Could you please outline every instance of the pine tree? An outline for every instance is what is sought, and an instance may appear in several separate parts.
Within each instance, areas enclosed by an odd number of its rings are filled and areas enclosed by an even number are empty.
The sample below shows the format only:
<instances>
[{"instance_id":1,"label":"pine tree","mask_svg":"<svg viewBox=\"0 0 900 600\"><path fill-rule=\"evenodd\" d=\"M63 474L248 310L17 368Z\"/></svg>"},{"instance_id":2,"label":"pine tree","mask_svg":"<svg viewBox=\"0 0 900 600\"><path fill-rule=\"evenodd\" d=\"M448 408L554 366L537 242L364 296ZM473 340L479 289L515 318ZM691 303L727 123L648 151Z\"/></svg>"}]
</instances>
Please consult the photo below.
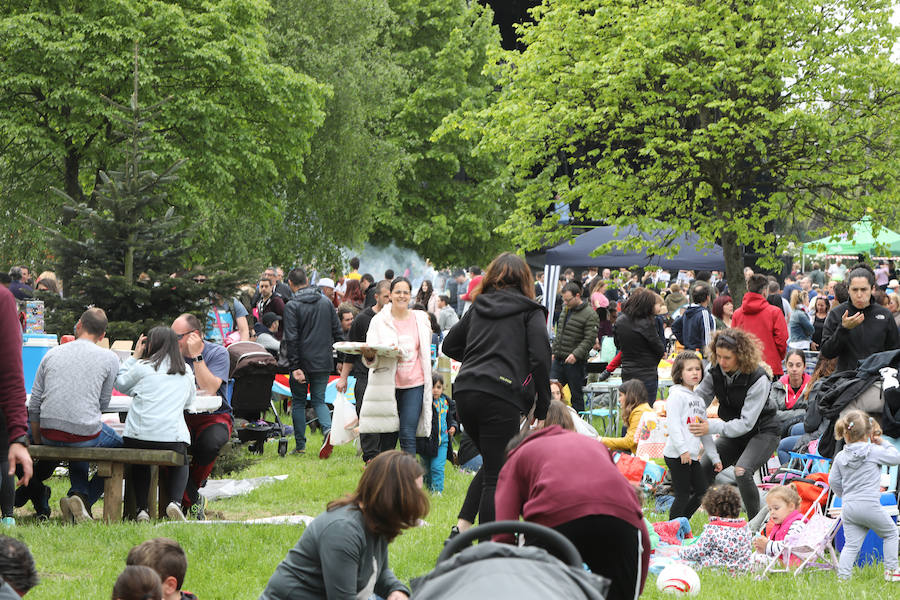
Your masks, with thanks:
<instances>
[{"instance_id":1,"label":"pine tree","mask_svg":"<svg viewBox=\"0 0 900 600\"><path fill-rule=\"evenodd\" d=\"M124 141L124 164L120 169L98 170L98 182L88 202L77 202L62 190L52 189L63 198L63 231L54 231L51 244L57 259L57 272L65 284L66 300L52 300L47 318L48 330L66 334L86 307L95 306L105 309L109 320L108 337L115 339L134 339L154 325L167 323L183 312L203 313L212 289L235 289L238 274L222 274L199 284L191 280L199 269L185 270L192 248L189 242L200 221L188 223L184 216L177 215L166 190L177 179L176 173L187 161L182 159L170 164L160 174L149 166L154 134L150 124L157 109L169 99L144 108L139 101L139 70L138 51L135 45L133 91L128 107L105 97L101 99L114 108L118 130L113 131L114 144Z\"/></svg>"}]
</instances>

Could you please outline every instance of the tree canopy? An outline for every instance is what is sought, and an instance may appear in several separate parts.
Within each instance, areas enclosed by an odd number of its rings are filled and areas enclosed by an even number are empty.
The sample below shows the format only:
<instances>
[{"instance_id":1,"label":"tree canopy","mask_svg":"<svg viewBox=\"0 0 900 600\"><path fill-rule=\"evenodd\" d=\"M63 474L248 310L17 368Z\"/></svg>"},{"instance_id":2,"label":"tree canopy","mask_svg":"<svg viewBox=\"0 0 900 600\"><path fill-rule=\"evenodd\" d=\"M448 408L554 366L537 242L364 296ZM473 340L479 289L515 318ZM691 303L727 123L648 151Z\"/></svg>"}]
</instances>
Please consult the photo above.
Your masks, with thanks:
<instances>
[{"instance_id":1,"label":"tree canopy","mask_svg":"<svg viewBox=\"0 0 900 600\"><path fill-rule=\"evenodd\" d=\"M540 219L552 205L567 204L574 216L653 230L660 221L679 232L693 230L709 242L719 241L725 250L729 284L738 302L745 288L741 272L743 246L758 251L771 265L791 240L807 233L802 229L814 216L832 230L870 213L883 223L891 216L898 189L898 119L900 115L900 67L889 58L898 32L889 22L892 6L887 0L812 1L806 0L742 0L725 4L712 0L546 0L532 12L537 22L520 27L524 51L497 53L493 68L502 85L496 101L457 124L458 130L480 141L478 152L504 152L515 184L517 207L501 228L528 249L573 236L571 230L550 219ZM777 218L787 224L782 235L773 235L771 224ZM825 227L807 234L822 235Z\"/></svg>"},{"instance_id":2,"label":"tree canopy","mask_svg":"<svg viewBox=\"0 0 900 600\"><path fill-rule=\"evenodd\" d=\"M159 142L147 159L165 163L188 159L171 200L179 214L204 224L197 230L198 256L214 256L236 260L266 248L266 239L253 228L280 219L285 198L274 193L275 183L296 174L309 150L311 136L323 118L324 89L310 77L270 59L263 25L270 6L263 0L189 0L176 3L123 0L70 3L9 0L0 18L0 147L0 211L8 228L1 249L7 256L47 249L38 232L19 226L22 213L52 226L58 204L47 191L52 185L63 189L73 200L91 205L100 172L111 164L119 143L112 134L112 107L100 101L101 95L124 103L131 92L130 67L133 44L139 43L143 91L148 104L172 95L172 101L162 107L155 123Z\"/></svg>"}]
</instances>

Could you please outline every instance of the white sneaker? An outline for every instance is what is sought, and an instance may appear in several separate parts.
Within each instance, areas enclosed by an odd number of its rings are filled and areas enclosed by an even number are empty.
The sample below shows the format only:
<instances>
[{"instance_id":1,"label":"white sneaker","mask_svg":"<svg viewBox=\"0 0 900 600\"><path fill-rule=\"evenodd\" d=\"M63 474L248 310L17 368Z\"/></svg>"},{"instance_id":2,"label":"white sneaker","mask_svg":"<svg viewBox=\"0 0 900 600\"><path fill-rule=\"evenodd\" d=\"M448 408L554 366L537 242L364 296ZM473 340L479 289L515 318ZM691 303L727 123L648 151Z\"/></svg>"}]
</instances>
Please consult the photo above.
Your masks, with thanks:
<instances>
[{"instance_id":1,"label":"white sneaker","mask_svg":"<svg viewBox=\"0 0 900 600\"><path fill-rule=\"evenodd\" d=\"M74 495L68 498L68 504L69 510L75 523L80 523L93 520L91 514L85 506L81 498L77 495Z\"/></svg>"},{"instance_id":2,"label":"white sneaker","mask_svg":"<svg viewBox=\"0 0 900 600\"><path fill-rule=\"evenodd\" d=\"M166 513L169 519L173 521L186 522L187 520L181 509L180 505L174 502L170 502L166 508Z\"/></svg>"},{"instance_id":3,"label":"white sneaker","mask_svg":"<svg viewBox=\"0 0 900 600\"><path fill-rule=\"evenodd\" d=\"M147 511L146 510L142 510L136 515L135 520L138 522L144 523L150 521L150 517Z\"/></svg>"},{"instance_id":4,"label":"white sneaker","mask_svg":"<svg viewBox=\"0 0 900 600\"><path fill-rule=\"evenodd\" d=\"M59 499L59 503L62 516L63 523L69 524L74 522L72 511L69 502L70 498L65 496Z\"/></svg>"},{"instance_id":5,"label":"white sneaker","mask_svg":"<svg viewBox=\"0 0 900 600\"><path fill-rule=\"evenodd\" d=\"M900 583L900 567L892 570L886 570L884 573L884 577L885 581L892 582L896 582Z\"/></svg>"}]
</instances>

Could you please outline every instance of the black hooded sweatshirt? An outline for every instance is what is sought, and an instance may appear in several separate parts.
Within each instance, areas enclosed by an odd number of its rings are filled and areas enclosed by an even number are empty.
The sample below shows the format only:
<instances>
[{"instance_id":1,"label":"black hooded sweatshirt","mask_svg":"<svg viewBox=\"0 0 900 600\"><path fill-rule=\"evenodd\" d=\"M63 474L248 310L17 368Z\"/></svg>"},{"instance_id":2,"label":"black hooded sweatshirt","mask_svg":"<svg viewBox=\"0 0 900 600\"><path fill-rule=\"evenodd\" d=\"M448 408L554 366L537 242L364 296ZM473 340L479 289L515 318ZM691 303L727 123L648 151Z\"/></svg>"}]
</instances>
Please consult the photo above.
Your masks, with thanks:
<instances>
[{"instance_id":1,"label":"black hooded sweatshirt","mask_svg":"<svg viewBox=\"0 0 900 600\"><path fill-rule=\"evenodd\" d=\"M517 291L504 289L488 291L477 296L473 305L447 334L442 347L443 353L463 364L453 386L453 392L473 392L486 393L513 403L525 414L529 411L537 394L535 417L545 419L550 400L549 369L551 358L549 338L546 327L547 311L543 306Z\"/></svg>"},{"instance_id":2,"label":"black hooded sweatshirt","mask_svg":"<svg viewBox=\"0 0 900 600\"><path fill-rule=\"evenodd\" d=\"M820 350L822 356L828 358L837 358L836 372L858 369L859 362L876 353L897 349L900 345L900 336L892 314L888 309L872 301L868 306L860 311L852 307L852 303L848 301L833 308L825 319ZM850 331L842 326L842 318L845 311L864 313L864 321Z\"/></svg>"}]
</instances>

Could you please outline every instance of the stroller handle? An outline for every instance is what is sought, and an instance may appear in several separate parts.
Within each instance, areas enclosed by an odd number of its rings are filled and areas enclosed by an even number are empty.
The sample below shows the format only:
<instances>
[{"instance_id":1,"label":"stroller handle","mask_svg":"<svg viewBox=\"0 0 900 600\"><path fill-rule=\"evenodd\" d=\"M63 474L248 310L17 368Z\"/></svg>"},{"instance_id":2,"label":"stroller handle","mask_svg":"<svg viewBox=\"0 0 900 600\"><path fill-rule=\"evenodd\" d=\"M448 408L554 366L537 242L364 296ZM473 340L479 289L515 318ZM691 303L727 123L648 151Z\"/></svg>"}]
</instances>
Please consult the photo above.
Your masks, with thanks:
<instances>
[{"instance_id":1,"label":"stroller handle","mask_svg":"<svg viewBox=\"0 0 900 600\"><path fill-rule=\"evenodd\" d=\"M494 535L502 534L521 533L543 543L549 552L570 566L581 568L583 563L580 553L570 540L555 530L535 523L524 521L497 521L474 527L450 540L443 549L436 562L438 564L470 546L473 541L487 539Z\"/></svg>"}]
</instances>

